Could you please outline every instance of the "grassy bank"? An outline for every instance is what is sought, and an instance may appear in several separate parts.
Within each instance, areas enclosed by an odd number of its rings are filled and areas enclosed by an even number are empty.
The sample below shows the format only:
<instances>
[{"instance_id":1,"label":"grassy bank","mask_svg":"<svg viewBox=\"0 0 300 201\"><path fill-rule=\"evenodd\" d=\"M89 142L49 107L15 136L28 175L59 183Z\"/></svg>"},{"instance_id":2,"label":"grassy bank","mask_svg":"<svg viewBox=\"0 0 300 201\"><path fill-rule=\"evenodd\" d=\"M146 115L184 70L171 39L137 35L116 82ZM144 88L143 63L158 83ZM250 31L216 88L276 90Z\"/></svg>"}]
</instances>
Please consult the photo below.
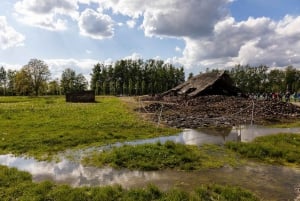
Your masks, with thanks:
<instances>
[{"instance_id":1,"label":"grassy bank","mask_svg":"<svg viewBox=\"0 0 300 201\"><path fill-rule=\"evenodd\" d=\"M97 97L96 103L80 104L82 103L66 103L64 97L0 97L0 154L8 153L21 154L25 154L42 159L48 158L59 152L70 148L108 144L120 141L133 140L159 136L178 132L178 130L165 128L156 128L156 125L141 120L126 104L116 97Z\"/></svg>"},{"instance_id":2,"label":"grassy bank","mask_svg":"<svg viewBox=\"0 0 300 201\"><path fill-rule=\"evenodd\" d=\"M276 128L296 128L300 127L300 121L298 120L299 121L295 121L287 123L278 123L276 124L266 125L267 127Z\"/></svg>"},{"instance_id":3,"label":"grassy bank","mask_svg":"<svg viewBox=\"0 0 300 201\"><path fill-rule=\"evenodd\" d=\"M216 168L228 165L237 165L237 161L234 153L221 147L213 145L205 145L199 148L196 146L188 146L171 142L167 142L164 144L149 144L133 146L125 146L112 149L108 151L95 153L83 159L83 164L100 167L107 165L117 168L123 168L143 170L179 169L180 170L196 170L208 168Z\"/></svg>"},{"instance_id":4,"label":"grassy bank","mask_svg":"<svg viewBox=\"0 0 300 201\"><path fill-rule=\"evenodd\" d=\"M25 172L15 170L17 169L0 166L0 200L31 200L40 201L44 200L67 201L91 201L95 200L110 201L154 201L152 200L161 201L198 201L202 200L209 201L217 200L228 201L257 201L259 199L249 191L236 187L213 185L199 187L193 193L187 193L183 191L174 189L166 192L161 191L156 187L152 185L144 189L136 189L126 190L119 186L97 187L90 187L74 188L64 185L56 185L50 182L34 183L32 181L31 175Z\"/></svg>"},{"instance_id":5,"label":"grassy bank","mask_svg":"<svg viewBox=\"0 0 300 201\"><path fill-rule=\"evenodd\" d=\"M226 143L226 147L240 154L246 158L256 159L264 162L271 163L283 164L300 166L300 135L292 134L280 134L276 135L266 136L256 138L253 142L249 143L244 143L230 142Z\"/></svg>"},{"instance_id":6,"label":"grassy bank","mask_svg":"<svg viewBox=\"0 0 300 201\"><path fill-rule=\"evenodd\" d=\"M227 142L225 147L221 147L216 145L204 145L200 147L192 146L188 146L171 142L167 142L166 144L147 144L143 145L118 147L107 151L94 153L83 159L83 163L86 165L101 167L105 166L109 166L117 168L123 168L143 170L157 170L166 169L189 170L197 170L209 168L218 168L227 165L235 166L246 161L240 159L242 158L246 158L268 163L300 167L300 135L294 134L279 134L277 135L266 136L257 138L252 142L248 143L232 142Z\"/></svg>"}]
</instances>

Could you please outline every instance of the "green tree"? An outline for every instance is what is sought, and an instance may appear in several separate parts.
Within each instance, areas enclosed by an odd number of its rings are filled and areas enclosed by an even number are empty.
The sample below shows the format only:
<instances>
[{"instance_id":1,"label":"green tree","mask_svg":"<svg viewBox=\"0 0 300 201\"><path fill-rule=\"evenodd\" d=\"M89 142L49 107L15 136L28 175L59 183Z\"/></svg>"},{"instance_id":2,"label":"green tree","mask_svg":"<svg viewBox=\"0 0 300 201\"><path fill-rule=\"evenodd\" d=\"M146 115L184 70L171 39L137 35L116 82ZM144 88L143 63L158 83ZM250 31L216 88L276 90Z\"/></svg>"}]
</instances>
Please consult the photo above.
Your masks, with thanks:
<instances>
[{"instance_id":1,"label":"green tree","mask_svg":"<svg viewBox=\"0 0 300 201\"><path fill-rule=\"evenodd\" d=\"M28 63L28 64L23 67L23 69L26 73L28 75L31 77L31 84L33 88L34 93L37 97L39 95L40 91L45 84L49 79L51 74L47 64L46 64L41 60L35 59L31 59Z\"/></svg>"},{"instance_id":2,"label":"green tree","mask_svg":"<svg viewBox=\"0 0 300 201\"><path fill-rule=\"evenodd\" d=\"M73 70L69 68L66 69L62 72L60 84L62 91L63 95L64 94L74 91L75 82L76 78L76 72Z\"/></svg>"},{"instance_id":3,"label":"green tree","mask_svg":"<svg viewBox=\"0 0 300 201\"><path fill-rule=\"evenodd\" d=\"M7 94L10 95L15 95L16 93L16 76L17 72L16 70L12 70L8 69L7 74Z\"/></svg>"},{"instance_id":4,"label":"green tree","mask_svg":"<svg viewBox=\"0 0 300 201\"><path fill-rule=\"evenodd\" d=\"M55 80L53 80L48 83L48 94L51 95L60 95L60 91L59 80L57 79Z\"/></svg>"},{"instance_id":5,"label":"green tree","mask_svg":"<svg viewBox=\"0 0 300 201\"><path fill-rule=\"evenodd\" d=\"M83 91L87 89L88 85L88 83L86 79L82 74L78 74L77 76L76 74L74 86L74 91Z\"/></svg>"},{"instance_id":6,"label":"green tree","mask_svg":"<svg viewBox=\"0 0 300 201\"><path fill-rule=\"evenodd\" d=\"M290 92L298 90L299 89L296 89L298 78L298 74L296 69L292 66L288 66L286 69L285 74L285 80L286 90L290 91Z\"/></svg>"},{"instance_id":7,"label":"green tree","mask_svg":"<svg viewBox=\"0 0 300 201\"><path fill-rule=\"evenodd\" d=\"M285 90L284 83L284 71L276 69L272 69L268 74L268 83L267 87L269 90L269 92L281 92Z\"/></svg>"},{"instance_id":8,"label":"green tree","mask_svg":"<svg viewBox=\"0 0 300 201\"><path fill-rule=\"evenodd\" d=\"M61 77L61 83L60 83L62 91L65 94L70 92L74 92L86 90L88 86L88 83L85 77L81 74L76 75L76 72L73 70L69 68L68 68L64 70Z\"/></svg>"},{"instance_id":9,"label":"green tree","mask_svg":"<svg viewBox=\"0 0 300 201\"><path fill-rule=\"evenodd\" d=\"M26 96L30 95L35 92L34 91L32 78L28 71L23 68L19 71L17 71L15 78L15 90L17 95L21 95Z\"/></svg>"},{"instance_id":10,"label":"green tree","mask_svg":"<svg viewBox=\"0 0 300 201\"><path fill-rule=\"evenodd\" d=\"M4 67L2 66L0 69L0 96L1 94L5 96L6 94L6 89L7 85L6 87L7 81L7 73Z\"/></svg>"},{"instance_id":11,"label":"green tree","mask_svg":"<svg viewBox=\"0 0 300 201\"><path fill-rule=\"evenodd\" d=\"M92 70L91 77L91 89L95 91L96 95L102 94L101 93L101 82L103 82L104 81L101 72L102 74L102 69L104 68L104 64L97 63L96 66L95 64Z\"/></svg>"}]
</instances>

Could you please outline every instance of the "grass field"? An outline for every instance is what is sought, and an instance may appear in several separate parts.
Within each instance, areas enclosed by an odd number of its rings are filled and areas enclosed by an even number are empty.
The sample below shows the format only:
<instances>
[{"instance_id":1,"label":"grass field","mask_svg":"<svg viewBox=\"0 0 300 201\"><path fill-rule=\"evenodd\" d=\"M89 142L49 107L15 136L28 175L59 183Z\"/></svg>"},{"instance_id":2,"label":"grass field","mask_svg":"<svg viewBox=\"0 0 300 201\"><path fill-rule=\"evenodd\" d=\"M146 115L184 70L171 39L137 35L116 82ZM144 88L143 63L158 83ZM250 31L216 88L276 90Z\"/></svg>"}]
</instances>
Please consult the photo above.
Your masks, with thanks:
<instances>
[{"instance_id":1,"label":"grass field","mask_svg":"<svg viewBox=\"0 0 300 201\"><path fill-rule=\"evenodd\" d=\"M132 108L118 98L114 97L96 97L96 103L66 103L64 97L0 97L0 153L25 154L40 159L49 159L59 152L69 149L108 144L112 143L146 138L172 134L180 131L169 128L157 128L154 124L141 120L137 114L132 111Z\"/></svg>"}]
</instances>

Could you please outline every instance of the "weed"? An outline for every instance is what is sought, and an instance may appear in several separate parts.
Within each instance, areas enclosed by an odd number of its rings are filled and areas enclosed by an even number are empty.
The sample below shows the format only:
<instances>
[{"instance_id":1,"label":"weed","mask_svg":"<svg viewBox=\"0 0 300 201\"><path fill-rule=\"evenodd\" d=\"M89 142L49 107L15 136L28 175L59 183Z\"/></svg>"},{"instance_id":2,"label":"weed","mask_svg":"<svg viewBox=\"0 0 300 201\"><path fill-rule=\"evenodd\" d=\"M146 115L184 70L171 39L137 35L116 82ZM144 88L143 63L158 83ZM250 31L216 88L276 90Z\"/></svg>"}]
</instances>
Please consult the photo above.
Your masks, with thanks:
<instances>
[{"instance_id":1,"label":"weed","mask_svg":"<svg viewBox=\"0 0 300 201\"><path fill-rule=\"evenodd\" d=\"M300 135L294 134L279 134L277 135L265 136L256 138L253 142L248 143L244 143L230 142L226 143L226 147L238 153L247 158L257 159L266 162L270 163L287 164L293 164L300 165Z\"/></svg>"},{"instance_id":2,"label":"weed","mask_svg":"<svg viewBox=\"0 0 300 201\"><path fill-rule=\"evenodd\" d=\"M83 159L83 164L94 166L102 166L109 165L116 168L123 168L145 170L147 171L152 170L171 169L190 170L197 170L205 168L215 168L227 165L235 165L238 163L235 159L234 155L229 151L215 145L205 145L201 147L193 146L188 146L171 142L167 142L164 144L159 143L153 144L148 144L133 146L127 146L119 147L103 152L97 152ZM219 154L216 154L216 149Z\"/></svg>"}]
</instances>

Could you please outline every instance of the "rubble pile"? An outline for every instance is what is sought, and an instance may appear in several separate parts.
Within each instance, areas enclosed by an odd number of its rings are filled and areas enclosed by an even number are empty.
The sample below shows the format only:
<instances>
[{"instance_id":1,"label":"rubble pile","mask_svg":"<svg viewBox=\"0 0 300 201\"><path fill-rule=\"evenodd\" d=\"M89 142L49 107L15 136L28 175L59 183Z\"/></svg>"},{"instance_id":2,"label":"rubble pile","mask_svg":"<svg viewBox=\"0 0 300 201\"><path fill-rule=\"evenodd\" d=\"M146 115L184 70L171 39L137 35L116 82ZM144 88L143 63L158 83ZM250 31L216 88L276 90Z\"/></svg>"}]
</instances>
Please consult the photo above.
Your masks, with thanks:
<instances>
[{"instance_id":1,"label":"rubble pile","mask_svg":"<svg viewBox=\"0 0 300 201\"><path fill-rule=\"evenodd\" d=\"M161 119L166 124L172 127L185 128L194 128L214 126L231 126L243 124L264 124L278 122L285 122L296 119L300 117L300 107L291 104L276 100L255 100L247 98L233 96L215 95L208 96L201 96L185 100L179 100L176 102L164 102L166 101L155 102L145 107L141 111L152 113L154 113L153 120L157 121L159 115L161 115Z\"/></svg>"}]
</instances>

